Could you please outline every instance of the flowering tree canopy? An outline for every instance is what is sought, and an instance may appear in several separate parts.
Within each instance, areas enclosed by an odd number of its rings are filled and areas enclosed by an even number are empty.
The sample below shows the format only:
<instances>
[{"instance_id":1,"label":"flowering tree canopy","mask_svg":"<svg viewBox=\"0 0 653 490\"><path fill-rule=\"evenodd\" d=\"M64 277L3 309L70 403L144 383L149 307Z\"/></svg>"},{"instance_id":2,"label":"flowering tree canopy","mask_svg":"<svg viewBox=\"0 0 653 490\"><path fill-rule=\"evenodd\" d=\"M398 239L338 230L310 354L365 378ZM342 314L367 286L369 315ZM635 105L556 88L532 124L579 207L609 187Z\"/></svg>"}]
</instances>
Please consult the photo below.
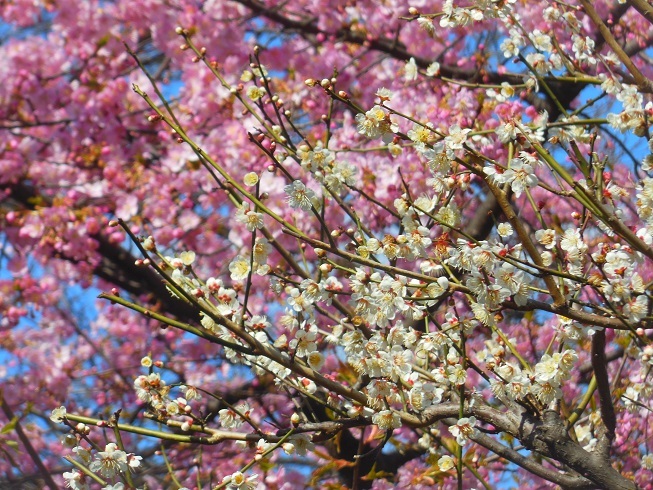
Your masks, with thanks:
<instances>
[{"instance_id":1,"label":"flowering tree canopy","mask_svg":"<svg viewBox=\"0 0 653 490\"><path fill-rule=\"evenodd\" d=\"M72 2L12 0L2 3L0 113L0 487L23 488L376 488L507 488L517 482L539 488L592 489L653 488L653 444L648 426L653 408L653 140L649 132L653 113L653 6L646 1L417 0L410 6L394 1L126 0Z\"/></svg>"}]
</instances>

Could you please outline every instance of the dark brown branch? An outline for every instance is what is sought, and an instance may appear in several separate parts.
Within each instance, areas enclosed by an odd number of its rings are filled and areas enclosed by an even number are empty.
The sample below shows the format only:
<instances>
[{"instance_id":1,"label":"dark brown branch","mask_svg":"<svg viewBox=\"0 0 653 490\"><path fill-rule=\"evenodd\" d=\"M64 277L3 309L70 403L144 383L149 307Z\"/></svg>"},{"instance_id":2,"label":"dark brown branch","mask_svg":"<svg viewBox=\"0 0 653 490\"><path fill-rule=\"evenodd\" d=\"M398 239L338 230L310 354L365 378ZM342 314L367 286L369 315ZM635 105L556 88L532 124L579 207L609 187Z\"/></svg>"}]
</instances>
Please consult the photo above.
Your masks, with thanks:
<instances>
[{"instance_id":1,"label":"dark brown branch","mask_svg":"<svg viewBox=\"0 0 653 490\"><path fill-rule=\"evenodd\" d=\"M598 395L599 393L601 415L606 429L604 449L604 456L609 457L609 449L611 444L615 437L616 425L616 418L612 398L605 354L606 338L605 330L601 330L595 332L592 338L591 357L591 361L597 383Z\"/></svg>"},{"instance_id":2,"label":"dark brown branch","mask_svg":"<svg viewBox=\"0 0 653 490\"><path fill-rule=\"evenodd\" d=\"M638 488L635 483L625 477L612 467L609 460L595 452L591 453L586 451L576 442L571 440L568 434L564 423L556 411L548 410L544 414L541 421L536 421L532 427L527 427L529 433L524 433L520 439L526 447L563 463L573 469L593 482L599 488L607 490L634 490Z\"/></svg>"},{"instance_id":3,"label":"dark brown branch","mask_svg":"<svg viewBox=\"0 0 653 490\"><path fill-rule=\"evenodd\" d=\"M14 429L23 446L38 469L40 474L44 480L46 485L52 490L57 490L58 487L33 446L30 441L28 436L25 434L19 421L15 422ZM3 395L0 395L0 405L5 415L10 422L15 416L12 410L5 400Z\"/></svg>"},{"instance_id":4,"label":"dark brown branch","mask_svg":"<svg viewBox=\"0 0 653 490\"><path fill-rule=\"evenodd\" d=\"M645 0L631 0L630 2L633 6L649 23L653 24L653 7Z\"/></svg>"},{"instance_id":5,"label":"dark brown branch","mask_svg":"<svg viewBox=\"0 0 653 490\"><path fill-rule=\"evenodd\" d=\"M364 46L369 49L386 54L396 60L407 61L414 58L418 67L425 69L435 60L421 57L409 52L405 45L395 39L371 38L345 27L332 32L327 32L320 29L315 20L296 20L284 15L279 8L269 8L259 0L233 0L248 8L254 13L280 25L286 30L295 32L304 37L313 36L320 34L344 42ZM454 66L445 66L440 67L440 74L444 77L468 81L478 78L479 73L478 69L465 69ZM513 84L523 84L523 74L517 73L509 73L501 74L494 72L483 73L485 83L500 83L506 81Z\"/></svg>"},{"instance_id":6,"label":"dark brown branch","mask_svg":"<svg viewBox=\"0 0 653 490\"><path fill-rule=\"evenodd\" d=\"M622 321L618 318L611 318L571 308L567 305L557 306L540 301L529 299L525 305L518 305L512 301L505 301L502 306L515 311L534 311L539 310L557 314L579 322L584 325L593 326L618 330L630 331L630 328Z\"/></svg>"},{"instance_id":7,"label":"dark brown branch","mask_svg":"<svg viewBox=\"0 0 653 490\"><path fill-rule=\"evenodd\" d=\"M581 476L577 475L566 474L553 469L547 468L538 463L531 457L525 456L514 450L500 443L495 439L485 434L480 433L471 438L475 442L496 454L528 471L533 474L558 485L565 489L573 490L591 490L596 488L595 484L589 480Z\"/></svg>"},{"instance_id":8,"label":"dark brown branch","mask_svg":"<svg viewBox=\"0 0 653 490\"><path fill-rule=\"evenodd\" d=\"M161 277L151 268L135 266L135 262L137 258L118 244L110 242L106 237L100 233L91 237L98 243L97 253L101 256L101 262L93 272L97 277L106 281L135 296L147 294L151 297L153 301L157 301L160 309L180 320L195 324L199 321L198 313L192 306L172 296L168 291ZM35 201L49 204L49 199L45 196L38 194L36 190L24 184L20 183L11 186L11 198L23 208L33 210ZM72 258L63 256L62 259L76 262Z\"/></svg>"},{"instance_id":9,"label":"dark brown branch","mask_svg":"<svg viewBox=\"0 0 653 490\"><path fill-rule=\"evenodd\" d=\"M613 468L608 457L603 457L597 452L589 453L569 437L563 421L557 412L549 410L540 418L535 418L525 411L520 414L509 412L503 412L477 403L465 409L465 416L472 415L501 431L514 436L528 449L555 460L571 468L584 478L537 467L535 462L530 462L522 457L513 458L515 452L497 443L493 445L490 436L482 437L475 436L473 440L511 461L548 480L569 488L599 488L607 490L636 489L636 485ZM459 404L452 402L431 407L424 412L424 416L431 424L441 420L450 425L455 423L455 419L447 420L451 417L458 418ZM566 484L558 480L560 476L569 476ZM588 485L589 480L592 484Z\"/></svg>"},{"instance_id":10,"label":"dark brown branch","mask_svg":"<svg viewBox=\"0 0 653 490\"><path fill-rule=\"evenodd\" d=\"M496 199L493 194L488 193L483 201L478 207L473 217L464 228L464 233L479 241L486 240L494 227L501 213L501 209Z\"/></svg>"},{"instance_id":11,"label":"dark brown branch","mask_svg":"<svg viewBox=\"0 0 653 490\"><path fill-rule=\"evenodd\" d=\"M616 40L607 26L594 7L592 2L588 0L579 0L582 6L594 25L596 26L606 42L624 65L633 77L640 90L649 93L653 90L653 83L645 77Z\"/></svg>"}]
</instances>

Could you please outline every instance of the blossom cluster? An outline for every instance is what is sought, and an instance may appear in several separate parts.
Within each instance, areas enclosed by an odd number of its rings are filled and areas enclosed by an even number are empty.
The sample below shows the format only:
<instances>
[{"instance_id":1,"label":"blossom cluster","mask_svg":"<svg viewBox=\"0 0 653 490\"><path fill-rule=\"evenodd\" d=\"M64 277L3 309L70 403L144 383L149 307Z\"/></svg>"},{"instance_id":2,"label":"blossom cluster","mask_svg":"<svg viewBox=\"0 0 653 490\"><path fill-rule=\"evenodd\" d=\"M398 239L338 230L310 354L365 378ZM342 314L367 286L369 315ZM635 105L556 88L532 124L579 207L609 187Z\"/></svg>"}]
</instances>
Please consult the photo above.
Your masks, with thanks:
<instances>
[{"instance_id":1,"label":"blossom cluster","mask_svg":"<svg viewBox=\"0 0 653 490\"><path fill-rule=\"evenodd\" d=\"M653 401L650 385L653 260L653 143L651 121L650 10L643 2L526 2L485 0L426 3L293 1L271 6L242 2L146 0L137 12L130 1L106 2L9 2L0 8L5 22L17 35L3 42L0 93L0 344L11 360L0 368L3 397L0 449L19 446L34 457L0 463L0 473L35 480L68 456L75 466L46 484L83 488L103 480L105 488L220 485L225 488L361 486L372 478L374 488L489 487L510 472L534 487L626 488L650 483L653 447L646 432ZM122 442L103 440L83 422L108 409L123 409ZM565 428L565 455L532 442L553 428L552 413ZM142 461L124 447L151 455L152 472L132 472ZM159 458L159 442L136 440L143 433L169 440ZM101 298L94 315L79 289ZM60 422L72 430L60 445ZM362 475L372 454L378 465Z\"/></svg>"}]
</instances>

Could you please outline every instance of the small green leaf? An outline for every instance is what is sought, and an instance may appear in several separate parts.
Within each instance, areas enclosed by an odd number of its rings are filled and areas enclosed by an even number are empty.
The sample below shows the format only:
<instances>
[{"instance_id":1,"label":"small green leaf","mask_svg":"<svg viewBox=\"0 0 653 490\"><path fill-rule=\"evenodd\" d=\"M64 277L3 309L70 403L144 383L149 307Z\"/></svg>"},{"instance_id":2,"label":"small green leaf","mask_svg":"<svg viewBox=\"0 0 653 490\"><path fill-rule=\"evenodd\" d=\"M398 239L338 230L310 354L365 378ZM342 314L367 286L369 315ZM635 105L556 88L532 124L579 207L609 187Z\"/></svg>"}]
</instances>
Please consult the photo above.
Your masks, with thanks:
<instances>
[{"instance_id":1,"label":"small green leaf","mask_svg":"<svg viewBox=\"0 0 653 490\"><path fill-rule=\"evenodd\" d=\"M19 419L17 416L14 416L10 422L9 422L0 429L0 434L6 434L10 433L14 431Z\"/></svg>"}]
</instances>

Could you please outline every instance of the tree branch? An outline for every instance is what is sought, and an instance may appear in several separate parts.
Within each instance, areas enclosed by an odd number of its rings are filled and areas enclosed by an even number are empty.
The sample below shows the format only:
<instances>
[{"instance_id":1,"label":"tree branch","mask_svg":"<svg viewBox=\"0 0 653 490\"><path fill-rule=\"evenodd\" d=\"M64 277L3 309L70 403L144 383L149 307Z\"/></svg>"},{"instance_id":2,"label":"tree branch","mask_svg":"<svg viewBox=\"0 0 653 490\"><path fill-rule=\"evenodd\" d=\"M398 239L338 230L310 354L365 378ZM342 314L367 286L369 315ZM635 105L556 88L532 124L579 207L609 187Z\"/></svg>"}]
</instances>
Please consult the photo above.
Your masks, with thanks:
<instances>
[{"instance_id":1,"label":"tree branch","mask_svg":"<svg viewBox=\"0 0 653 490\"><path fill-rule=\"evenodd\" d=\"M577 443L571 440L563 422L558 413L552 410L547 410L540 421L535 422L532 426L525 424L520 439L525 446L542 454L551 457L573 469L590 480L601 489L612 490L632 490L637 489L636 484L622 475L612 467L609 460L596 453L587 452Z\"/></svg>"},{"instance_id":2,"label":"tree branch","mask_svg":"<svg viewBox=\"0 0 653 490\"><path fill-rule=\"evenodd\" d=\"M595 374L600 402L601 415L606 429L604 449L604 457L609 457L610 446L615 437L616 425L616 419L609 382L605 353L606 337L605 330L601 330L595 332L592 338L591 357L592 366Z\"/></svg>"},{"instance_id":3,"label":"tree branch","mask_svg":"<svg viewBox=\"0 0 653 490\"><path fill-rule=\"evenodd\" d=\"M609 29L601 18L591 2L587 0L579 0L585 11L599 31L607 43L620 60L626 67L633 77L640 90L649 93L653 90L653 83L644 76L621 46L616 40Z\"/></svg>"}]
</instances>

